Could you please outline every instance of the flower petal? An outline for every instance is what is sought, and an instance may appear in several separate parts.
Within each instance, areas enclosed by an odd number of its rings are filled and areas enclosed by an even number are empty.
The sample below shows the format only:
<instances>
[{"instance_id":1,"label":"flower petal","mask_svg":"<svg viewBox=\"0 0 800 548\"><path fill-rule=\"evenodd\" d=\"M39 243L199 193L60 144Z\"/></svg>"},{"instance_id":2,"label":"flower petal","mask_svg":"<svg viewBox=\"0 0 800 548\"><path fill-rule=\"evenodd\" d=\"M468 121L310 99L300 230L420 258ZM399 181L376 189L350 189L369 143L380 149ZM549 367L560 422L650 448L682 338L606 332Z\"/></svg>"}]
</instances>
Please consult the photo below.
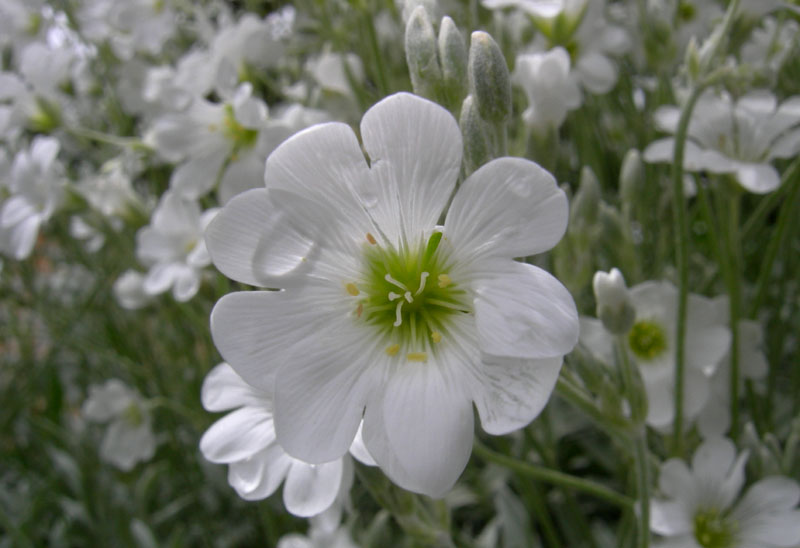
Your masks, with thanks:
<instances>
[{"instance_id":1,"label":"flower petal","mask_svg":"<svg viewBox=\"0 0 800 548\"><path fill-rule=\"evenodd\" d=\"M229 152L228 150L222 149L196 157L191 158L174 170L170 179L170 186L176 194L186 198L197 199L203 196L213 189L221 168Z\"/></svg>"},{"instance_id":2,"label":"flower petal","mask_svg":"<svg viewBox=\"0 0 800 548\"><path fill-rule=\"evenodd\" d=\"M463 392L457 379L448 374L450 368L444 363L433 362L419 364L410 362L394 371L386 386L382 402L377 399L368 404L365 417L365 441L370 452L387 475L403 488L434 497L441 497L453 486L468 462L473 440L473 413L469 399ZM384 430L377 435L370 432L376 429Z\"/></svg>"},{"instance_id":3,"label":"flower petal","mask_svg":"<svg viewBox=\"0 0 800 548\"><path fill-rule=\"evenodd\" d=\"M462 151L462 139L458 124L447 110L432 102L407 93L397 93L379 102L366 112L361 123L361 133L365 149L370 159L370 172L374 186L375 202L370 211L383 231L394 245L399 245L403 237L412 237L425 233L436 225L453 191L461 165Z\"/></svg>"},{"instance_id":4,"label":"flower petal","mask_svg":"<svg viewBox=\"0 0 800 548\"><path fill-rule=\"evenodd\" d=\"M230 463L247 459L274 442L275 438L272 416L264 409L248 406L234 411L215 422L204 434L200 441L200 449L206 459L215 463Z\"/></svg>"},{"instance_id":5,"label":"flower petal","mask_svg":"<svg viewBox=\"0 0 800 548\"><path fill-rule=\"evenodd\" d=\"M341 458L331 462L314 465L308 464L295 460L289 470L283 490L283 498L285 507L291 514L301 517L308 517L319 514L331 506L337 496L342 478L343 463Z\"/></svg>"},{"instance_id":6,"label":"flower petal","mask_svg":"<svg viewBox=\"0 0 800 548\"><path fill-rule=\"evenodd\" d=\"M671 536L690 533L694 530L688 512L688 508L681 502L652 499L650 502L650 527L653 532L662 535Z\"/></svg>"},{"instance_id":7,"label":"flower petal","mask_svg":"<svg viewBox=\"0 0 800 548\"><path fill-rule=\"evenodd\" d=\"M482 277L475 283L475 312L480 350L495 356L536 359L562 356L571 351L577 342L579 325L576 307L573 298L565 287L549 273L532 265L509 261L503 265L509 267Z\"/></svg>"},{"instance_id":8,"label":"flower petal","mask_svg":"<svg viewBox=\"0 0 800 548\"><path fill-rule=\"evenodd\" d=\"M297 346L297 351L283 360L276 379L275 400L275 422L279 442L290 455L310 463L323 463L339 458L347 452L353 441L361 420L368 390L372 389L370 368L375 367L370 358L383 352L376 347L377 340L370 344L364 337L364 333L343 316L333 327L315 335Z\"/></svg>"},{"instance_id":9,"label":"flower petal","mask_svg":"<svg viewBox=\"0 0 800 548\"><path fill-rule=\"evenodd\" d=\"M476 171L462 184L449 209L445 223L445 234L462 257L472 254L502 256L509 258L528 256L548 250L560 240L566 229L568 218L567 198L551 174L533 162L524 159L511 157L493 160Z\"/></svg>"},{"instance_id":10,"label":"flower petal","mask_svg":"<svg viewBox=\"0 0 800 548\"><path fill-rule=\"evenodd\" d=\"M576 63L576 69L580 76L582 84L592 93L597 94L604 94L612 89L617 80L617 68L607 57L597 52L590 52L581 56Z\"/></svg>"},{"instance_id":11,"label":"flower petal","mask_svg":"<svg viewBox=\"0 0 800 548\"><path fill-rule=\"evenodd\" d=\"M231 463L228 472L228 484L234 488L239 496L246 500L260 500L268 497L275 492L285 477L294 459L287 455L278 444L273 443L247 459Z\"/></svg>"},{"instance_id":12,"label":"flower petal","mask_svg":"<svg viewBox=\"0 0 800 548\"><path fill-rule=\"evenodd\" d=\"M780 186L780 176L775 168L768 164L739 164L736 170L736 177L740 184L748 191L759 194L766 194L776 189Z\"/></svg>"},{"instance_id":13,"label":"flower petal","mask_svg":"<svg viewBox=\"0 0 800 548\"><path fill-rule=\"evenodd\" d=\"M223 362L214 367L205 377L201 391L201 399L203 407L208 411L215 412L228 410L249 405L268 408L269 402L266 394L262 395L258 393L239 376L229 364Z\"/></svg>"}]
</instances>

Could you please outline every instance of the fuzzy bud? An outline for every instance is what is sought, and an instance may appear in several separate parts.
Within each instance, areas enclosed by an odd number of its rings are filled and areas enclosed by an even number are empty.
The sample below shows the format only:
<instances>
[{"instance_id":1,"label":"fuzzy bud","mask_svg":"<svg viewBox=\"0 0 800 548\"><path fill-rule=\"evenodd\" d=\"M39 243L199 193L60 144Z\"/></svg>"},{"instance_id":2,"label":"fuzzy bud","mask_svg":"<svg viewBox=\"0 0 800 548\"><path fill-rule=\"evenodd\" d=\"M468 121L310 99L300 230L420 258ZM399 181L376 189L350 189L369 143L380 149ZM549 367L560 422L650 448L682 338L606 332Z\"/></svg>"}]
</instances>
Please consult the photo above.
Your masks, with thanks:
<instances>
[{"instance_id":1,"label":"fuzzy bud","mask_svg":"<svg viewBox=\"0 0 800 548\"><path fill-rule=\"evenodd\" d=\"M601 320L605 328L610 332L616 334L624 334L630 330L635 320L635 311L631 303L627 287L622 273L615 267L608 273L600 271L595 273L593 280L593 288L597 305L597 315Z\"/></svg>"},{"instance_id":2,"label":"fuzzy bud","mask_svg":"<svg viewBox=\"0 0 800 548\"><path fill-rule=\"evenodd\" d=\"M445 15L441 22L438 38L438 48L439 58L443 75L443 79L448 102L454 105L459 105L467 93L468 56L463 36L451 18Z\"/></svg>"},{"instance_id":3,"label":"fuzzy bud","mask_svg":"<svg viewBox=\"0 0 800 548\"><path fill-rule=\"evenodd\" d=\"M489 136L489 130L486 123L479 115L473 95L468 95L462 105L459 122L464 144L464 157L467 173L471 173L479 167L491 159Z\"/></svg>"},{"instance_id":4,"label":"fuzzy bud","mask_svg":"<svg viewBox=\"0 0 800 548\"><path fill-rule=\"evenodd\" d=\"M488 33L481 31L474 31L471 36L468 64L468 72L471 92L474 96L477 108L482 118L488 122L498 125L503 124L508 120L511 110L511 90L510 77L506 61L498 45Z\"/></svg>"},{"instance_id":5,"label":"fuzzy bud","mask_svg":"<svg viewBox=\"0 0 800 548\"><path fill-rule=\"evenodd\" d=\"M437 100L437 90L441 89L443 82L442 72L438 60L436 35L425 8L421 5L416 7L409 18L406 26L405 39L406 58L414 92L430 99Z\"/></svg>"},{"instance_id":6,"label":"fuzzy bud","mask_svg":"<svg viewBox=\"0 0 800 548\"><path fill-rule=\"evenodd\" d=\"M601 195L598 181L592 169L588 166L584 166L581 172L579 187L572 202L572 207L570 213L570 224L576 226L585 226L594 224L597 220L598 208Z\"/></svg>"},{"instance_id":7,"label":"fuzzy bud","mask_svg":"<svg viewBox=\"0 0 800 548\"><path fill-rule=\"evenodd\" d=\"M630 204L634 204L640 195L644 176L641 155L637 149L629 149L624 158L620 173L620 193L623 203Z\"/></svg>"}]
</instances>

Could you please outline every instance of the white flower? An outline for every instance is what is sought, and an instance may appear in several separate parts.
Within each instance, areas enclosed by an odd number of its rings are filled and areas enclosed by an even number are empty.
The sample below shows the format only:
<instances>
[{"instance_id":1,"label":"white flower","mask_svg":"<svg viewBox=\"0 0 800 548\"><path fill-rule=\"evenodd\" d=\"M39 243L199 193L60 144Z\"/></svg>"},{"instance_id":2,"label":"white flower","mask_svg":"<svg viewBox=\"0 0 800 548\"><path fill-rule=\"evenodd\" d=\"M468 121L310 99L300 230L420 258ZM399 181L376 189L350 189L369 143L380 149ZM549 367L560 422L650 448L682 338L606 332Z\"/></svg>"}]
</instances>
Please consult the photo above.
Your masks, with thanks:
<instances>
[{"instance_id":1,"label":"white flower","mask_svg":"<svg viewBox=\"0 0 800 548\"><path fill-rule=\"evenodd\" d=\"M41 225L49 219L62 202L64 191L63 167L56 159L59 149L59 142L53 138L40 136L35 138L28 150L21 151L16 155L10 171L8 188L12 194L0 205L0 252L19 260L27 258L32 252Z\"/></svg>"},{"instance_id":2,"label":"white flower","mask_svg":"<svg viewBox=\"0 0 800 548\"><path fill-rule=\"evenodd\" d=\"M531 15L544 18L554 18L562 14L565 14L572 17L579 17L587 4L588 0L481 0L481 4L488 9L497 9L509 7L515 7Z\"/></svg>"},{"instance_id":3,"label":"white flower","mask_svg":"<svg viewBox=\"0 0 800 548\"><path fill-rule=\"evenodd\" d=\"M704 171L734 174L739 183L749 191L762 194L775 190L780 185L780 175L769 163L776 158L789 158L800 152L800 96L791 97L778 106L775 97L767 91L755 91L744 95L735 102L726 94L717 95L709 91L698 100L688 127L688 134L684 154L684 168L689 171ZM671 163L673 158L674 139L670 137L658 140L650 144L644 152L644 159L649 162L660 162ZM676 130L680 112L680 108L670 106L659 108L655 114L656 125L663 131L672 132Z\"/></svg>"},{"instance_id":4,"label":"white flower","mask_svg":"<svg viewBox=\"0 0 800 548\"><path fill-rule=\"evenodd\" d=\"M358 545L354 543L348 531L343 527L330 531L316 527L312 524L306 536L298 533L290 533L281 537L276 548L358 548Z\"/></svg>"},{"instance_id":5,"label":"white flower","mask_svg":"<svg viewBox=\"0 0 800 548\"><path fill-rule=\"evenodd\" d=\"M214 264L226 275L244 283L283 290L233 293L220 299L211 315L213 337L224 358L250 384L275 395L275 425L279 443L289 453L308 462L326 462L340 457L350 446L363 417L364 440L371 455L394 481L413 491L440 496L452 486L469 460L473 437L473 401L487 433L503 434L526 425L542 410L553 388L564 356L577 341L577 317L573 298L555 278L537 267L511 260L549 250L563 236L567 221L567 200L551 175L530 161L505 157L486 164L464 181L453 199L442 228L437 224L452 194L461 165L462 143L458 125L446 109L416 96L400 93L382 100L364 115L361 125L362 146L349 126L335 122L304 130L282 144L268 159L265 174L267 188L248 191L230 200L205 235Z\"/></svg>"},{"instance_id":6,"label":"white flower","mask_svg":"<svg viewBox=\"0 0 800 548\"><path fill-rule=\"evenodd\" d=\"M750 65L755 71L762 71L772 77L776 76L791 52L800 31L800 26L795 20L789 19L782 20L780 24L775 17L763 17L760 25L752 31L746 43L741 46L741 58L742 62Z\"/></svg>"},{"instance_id":7,"label":"white flower","mask_svg":"<svg viewBox=\"0 0 800 548\"><path fill-rule=\"evenodd\" d=\"M564 122L568 110L572 110L579 107L582 101L581 93L574 78L570 76L570 55L561 47L557 47L545 53L522 54L517 56L513 77L514 81L522 87L528 98L529 105L523 114L525 122L540 130L546 130L552 127L557 129Z\"/></svg>"},{"instance_id":8,"label":"white flower","mask_svg":"<svg viewBox=\"0 0 800 548\"><path fill-rule=\"evenodd\" d=\"M82 414L88 420L100 423L110 423L103 438L100 449L100 457L124 471L131 470L138 461L147 461L154 455L156 443L152 430L150 416L138 393L128 387L121 380L111 379L101 386L94 385L89 388L89 396L82 406Z\"/></svg>"},{"instance_id":9,"label":"white flower","mask_svg":"<svg viewBox=\"0 0 800 548\"><path fill-rule=\"evenodd\" d=\"M244 500L259 500L268 497L285 481L283 499L286 509L295 516L308 517L320 514L331 507L339 495L348 492L352 483L352 462L348 456L314 466L287 455L276 440L272 414L272 403L267 395L246 384L227 363L220 363L207 376L202 387L202 404L209 411L232 411L207 429L200 442L200 448L207 461L229 465L228 482ZM358 439L355 443L354 455L365 458L365 463L374 464Z\"/></svg>"},{"instance_id":10,"label":"white flower","mask_svg":"<svg viewBox=\"0 0 800 548\"><path fill-rule=\"evenodd\" d=\"M126 309L133 310L143 308L153 297L144 291L144 286L145 276L137 271L131 270L126 270L115 282L113 288L114 295L119 305Z\"/></svg>"},{"instance_id":11,"label":"white flower","mask_svg":"<svg viewBox=\"0 0 800 548\"><path fill-rule=\"evenodd\" d=\"M745 478L744 467L747 456L744 452L737 457L735 445L725 438L715 438L706 441L695 451L690 470L681 459L670 459L661 466L659 488L667 500L651 499L651 531L668 538L653 544L657 548L771 548L796 546L800 541L800 512L796 508L800 498L800 487L794 480L781 476L771 476L760 480L751 486L743 496L739 497Z\"/></svg>"},{"instance_id":12,"label":"white flower","mask_svg":"<svg viewBox=\"0 0 800 548\"><path fill-rule=\"evenodd\" d=\"M143 210L144 206L141 200L134 190L131 181L131 176L126 168L126 160L121 157L105 162L98 173L86 178L79 183L76 188L92 207L106 217L111 218L125 217L133 210Z\"/></svg>"},{"instance_id":13,"label":"white flower","mask_svg":"<svg viewBox=\"0 0 800 548\"><path fill-rule=\"evenodd\" d=\"M155 210L150 224L139 231L137 235L137 256L142 263L151 267L143 282L143 291L149 295L156 295L171 289L175 299L179 301L187 301L197 293L200 285L202 270L211 263L202 233L219 209L213 208L201 213L200 207L195 201L182 198L174 193L169 191L164 194Z\"/></svg>"},{"instance_id":14,"label":"white flower","mask_svg":"<svg viewBox=\"0 0 800 548\"><path fill-rule=\"evenodd\" d=\"M705 439L724 435L730 427L731 391L730 377L731 373L730 352L728 352L711 378L711 391L707 403L700 413L697 419L698 430ZM740 376L740 395L744 395L745 379L759 380L766 376L769 366L761 347L764 336L762 327L758 322L749 320L740 320L737 327L738 335L738 348ZM729 305L727 297L716 297L713 301L719 323L729 322Z\"/></svg>"},{"instance_id":15,"label":"white flower","mask_svg":"<svg viewBox=\"0 0 800 548\"><path fill-rule=\"evenodd\" d=\"M629 292L631 303L635 311L635 321L627 333L623 335L630 358L638 365L648 398L647 424L657 428L669 428L674 418L675 329L678 297L676 288L668 282L646 282L631 288ZM709 299L690 294L686 324L683 416L688 420L695 418L706 403L709 396L710 379L730 346L730 332L725 326L727 320L719 317L718 311ZM598 358L608 363L614 363L613 338L599 320L581 317L581 343Z\"/></svg>"}]
</instances>

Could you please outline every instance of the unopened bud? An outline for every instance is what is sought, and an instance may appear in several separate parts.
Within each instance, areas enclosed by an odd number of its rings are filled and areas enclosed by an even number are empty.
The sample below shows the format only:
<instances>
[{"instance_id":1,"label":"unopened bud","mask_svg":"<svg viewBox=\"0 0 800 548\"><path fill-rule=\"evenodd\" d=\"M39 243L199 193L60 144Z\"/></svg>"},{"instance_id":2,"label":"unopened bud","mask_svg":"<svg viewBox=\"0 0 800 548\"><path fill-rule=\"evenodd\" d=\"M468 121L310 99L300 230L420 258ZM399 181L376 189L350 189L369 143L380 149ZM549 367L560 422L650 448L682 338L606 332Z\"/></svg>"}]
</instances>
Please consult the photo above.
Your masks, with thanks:
<instances>
[{"instance_id":1,"label":"unopened bud","mask_svg":"<svg viewBox=\"0 0 800 548\"><path fill-rule=\"evenodd\" d=\"M620 193L623 203L630 204L636 203L640 194L642 188L643 178L643 166L640 153L635 149L629 149L624 158L620 173Z\"/></svg>"},{"instance_id":2,"label":"unopened bud","mask_svg":"<svg viewBox=\"0 0 800 548\"><path fill-rule=\"evenodd\" d=\"M610 273L599 271L595 273L593 280L593 288L597 305L597 315L601 320L605 328L610 332L616 334L623 334L628 332L633 325L635 318L635 311L630 300L629 293L622 273L616 268L612 268Z\"/></svg>"},{"instance_id":3,"label":"unopened bud","mask_svg":"<svg viewBox=\"0 0 800 548\"><path fill-rule=\"evenodd\" d=\"M572 207L570 213L570 224L576 226L584 226L593 224L597 221L598 207L600 199L600 190L598 181L592 170L589 166L584 166L581 172L579 187L572 202Z\"/></svg>"},{"instance_id":4,"label":"unopened bud","mask_svg":"<svg viewBox=\"0 0 800 548\"><path fill-rule=\"evenodd\" d=\"M481 116L485 120L493 124L504 124L510 116L511 108L511 90L510 77L506 61L498 45L488 33L481 31L474 31L471 36L468 64L468 72L471 92L475 98L476 105Z\"/></svg>"},{"instance_id":5,"label":"unopened bud","mask_svg":"<svg viewBox=\"0 0 800 548\"><path fill-rule=\"evenodd\" d=\"M433 27L429 19L427 12L422 5L416 7L407 22L405 36L405 42L406 58L413 87L415 93L434 100L437 100L437 90L441 89L443 81L442 73L437 56L437 42Z\"/></svg>"},{"instance_id":6,"label":"unopened bud","mask_svg":"<svg viewBox=\"0 0 800 548\"><path fill-rule=\"evenodd\" d=\"M444 16L441 22L438 39L438 49L446 95L449 102L454 105L460 104L467 92L467 72L468 58L463 36L453 21L449 16Z\"/></svg>"},{"instance_id":7,"label":"unopened bud","mask_svg":"<svg viewBox=\"0 0 800 548\"><path fill-rule=\"evenodd\" d=\"M56 129L61 125L61 110L58 103L46 100L40 97L36 97L35 102L35 110L28 120L28 124L31 130L38 133L50 133Z\"/></svg>"},{"instance_id":8,"label":"unopened bud","mask_svg":"<svg viewBox=\"0 0 800 548\"><path fill-rule=\"evenodd\" d=\"M701 69L701 61L700 54L698 49L696 37L692 36L688 44L684 61L687 68L688 75L692 81L697 81L700 75Z\"/></svg>"},{"instance_id":9,"label":"unopened bud","mask_svg":"<svg viewBox=\"0 0 800 548\"><path fill-rule=\"evenodd\" d=\"M472 172L491 159L489 136L489 129L486 123L479 114L472 95L468 95L462 105L459 122L464 144L464 158L466 170L468 174Z\"/></svg>"}]
</instances>

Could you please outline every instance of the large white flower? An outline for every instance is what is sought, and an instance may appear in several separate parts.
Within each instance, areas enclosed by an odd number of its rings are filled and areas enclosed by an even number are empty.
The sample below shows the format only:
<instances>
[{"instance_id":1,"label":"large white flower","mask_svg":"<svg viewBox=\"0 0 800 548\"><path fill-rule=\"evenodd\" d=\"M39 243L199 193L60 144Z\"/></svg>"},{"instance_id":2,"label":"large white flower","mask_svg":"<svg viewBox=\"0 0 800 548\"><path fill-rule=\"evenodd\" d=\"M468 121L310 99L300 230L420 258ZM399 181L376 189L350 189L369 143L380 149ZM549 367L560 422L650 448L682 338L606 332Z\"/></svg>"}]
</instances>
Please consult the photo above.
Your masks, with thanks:
<instances>
[{"instance_id":1,"label":"large white flower","mask_svg":"<svg viewBox=\"0 0 800 548\"><path fill-rule=\"evenodd\" d=\"M89 388L89 396L82 406L82 414L88 420L100 423L110 423L101 443L100 452L101 458L124 471L131 470L138 461L148 461L153 455L157 444L152 431L150 415L138 393L117 379L110 379L100 386L94 385Z\"/></svg>"},{"instance_id":2,"label":"large white flower","mask_svg":"<svg viewBox=\"0 0 800 548\"><path fill-rule=\"evenodd\" d=\"M647 424L657 428L668 428L672 423L675 411L674 402L676 334L675 330L678 296L676 287L667 282L646 282L630 288L630 302L635 311L635 320L631 328L623 336L628 353L639 369L648 398ZM730 346L730 333L726 325L727 319L722 317L710 299L693 294L689 296L685 346L684 418L694 419L709 399L710 379ZM600 320L581 317L581 343L598 358L608 363L614 363L613 335L604 328Z\"/></svg>"},{"instance_id":3,"label":"large white flower","mask_svg":"<svg viewBox=\"0 0 800 548\"><path fill-rule=\"evenodd\" d=\"M349 456L318 465L307 464L286 454L276 441L272 412L272 403L268 395L246 384L227 363L221 363L209 372L203 384L202 404L209 411L232 411L212 425L205 433L200 442L200 450L210 462L229 464L228 482L244 500L259 500L271 496L284 480L283 498L286 509L294 515L305 517L317 515L330 508L339 495L348 492L352 482L352 463ZM374 464L358 438L351 449L354 455L368 464Z\"/></svg>"},{"instance_id":4,"label":"large white flower","mask_svg":"<svg viewBox=\"0 0 800 548\"><path fill-rule=\"evenodd\" d=\"M249 384L275 393L275 426L279 443L293 456L315 464L332 460L346 453L363 418L364 439L369 452L392 479L407 489L438 496L452 487L469 458L473 436L473 401L487 433L503 434L528 424L545 405L558 375L563 357L577 341L577 315L572 297L558 281L542 269L511 260L549 250L563 235L567 221L567 200L551 175L527 159L503 158L488 163L465 180L453 198L443 226L437 225L453 192L461 165L462 143L458 125L446 109L420 98L403 92L382 100L366 113L361 124L362 147L350 127L336 122L306 129L279 146L266 161L266 189L251 190L231 199L205 233L212 260L225 275L244 283L283 290L233 293L220 299L212 313L212 335L223 356Z\"/></svg>"},{"instance_id":5,"label":"large white flower","mask_svg":"<svg viewBox=\"0 0 800 548\"><path fill-rule=\"evenodd\" d=\"M731 173L746 190L762 194L775 190L780 185L780 177L777 171L770 163L774 158L789 158L800 152L800 96L791 97L778 106L775 96L766 91L749 92L734 102L729 95L707 92L698 100L688 127L688 134L684 154L684 168L689 171L708 171L714 173ZM671 163L673 159L674 139L670 137L658 140L650 144L644 152L644 159L649 162L662 162ZM680 115L680 108L672 106L658 108L655 114L656 123L661 130L675 133Z\"/></svg>"},{"instance_id":6,"label":"large white flower","mask_svg":"<svg viewBox=\"0 0 800 548\"><path fill-rule=\"evenodd\" d=\"M800 500L800 487L794 480L781 476L767 477L753 484L740 499L739 495L745 480L744 466L747 454L736 455L736 447L726 438L714 438L702 443L693 456L691 470L681 459L670 459L661 466L659 488L668 499L651 499L651 530L667 538L653 544L658 548L772 548L796 546L800 541L800 511L795 508Z\"/></svg>"}]
</instances>

